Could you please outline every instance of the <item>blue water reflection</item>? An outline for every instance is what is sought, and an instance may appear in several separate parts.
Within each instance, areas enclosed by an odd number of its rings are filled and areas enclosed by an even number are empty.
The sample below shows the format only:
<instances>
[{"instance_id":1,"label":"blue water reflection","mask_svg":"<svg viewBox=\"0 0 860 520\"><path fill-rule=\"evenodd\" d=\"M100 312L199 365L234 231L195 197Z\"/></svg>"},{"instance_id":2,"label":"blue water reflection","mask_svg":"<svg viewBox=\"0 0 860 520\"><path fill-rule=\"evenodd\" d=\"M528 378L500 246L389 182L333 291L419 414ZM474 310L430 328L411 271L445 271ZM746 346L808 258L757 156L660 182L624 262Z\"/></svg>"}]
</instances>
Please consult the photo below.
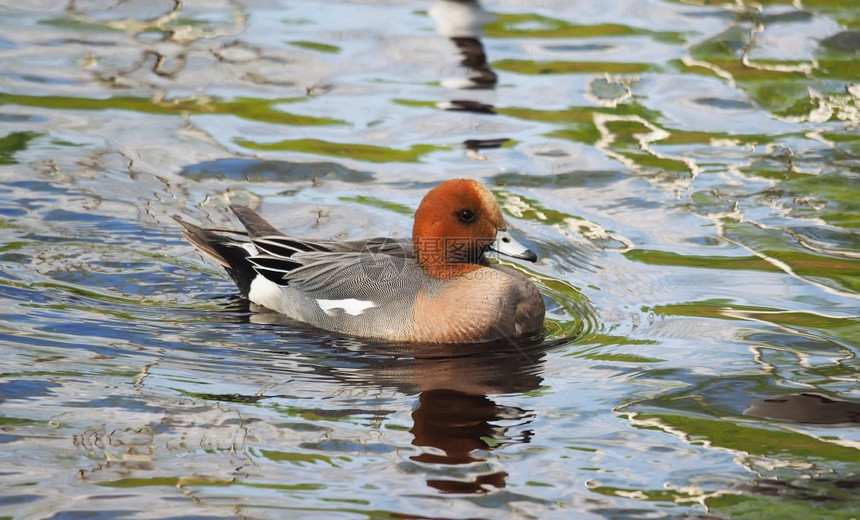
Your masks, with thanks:
<instances>
[{"instance_id":1,"label":"blue water reflection","mask_svg":"<svg viewBox=\"0 0 860 520\"><path fill-rule=\"evenodd\" d=\"M565 3L440 1L409 3L123 1L25 4L0 0L0 310L0 517L21 518L855 518L860 467L858 420L859 259L857 8L844 2L701 5L674 1ZM514 234L540 255L538 264L512 265L539 284L547 305L546 330L521 342L479 346L387 345L332 335L246 305L219 267L199 257L183 239L171 217L220 228L235 228L227 204L251 205L276 226L301 236L344 239L408 236L418 201L429 188L452 176L478 179L493 191Z\"/></svg>"}]
</instances>

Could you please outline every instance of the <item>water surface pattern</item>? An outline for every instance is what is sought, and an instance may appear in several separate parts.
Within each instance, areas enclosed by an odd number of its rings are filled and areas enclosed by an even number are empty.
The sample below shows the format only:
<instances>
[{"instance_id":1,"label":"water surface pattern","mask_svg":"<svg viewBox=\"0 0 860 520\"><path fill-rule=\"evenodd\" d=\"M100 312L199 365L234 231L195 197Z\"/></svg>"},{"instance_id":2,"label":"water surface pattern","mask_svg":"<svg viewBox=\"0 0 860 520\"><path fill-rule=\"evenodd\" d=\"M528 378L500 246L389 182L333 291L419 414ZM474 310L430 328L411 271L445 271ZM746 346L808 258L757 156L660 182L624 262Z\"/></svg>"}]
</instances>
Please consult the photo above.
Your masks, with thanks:
<instances>
[{"instance_id":1,"label":"water surface pattern","mask_svg":"<svg viewBox=\"0 0 860 520\"><path fill-rule=\"evenodd\" d=\"M860 235L860 4L845 0L734 2L649 0L585 1L416 2L247 0L76 0L69 2L0 0L0 457L0 519L131 518L595 518L860 518ZM499 197L511 232L541 257L535 265L499 260L533 278L546 296L547 318L543 336L482 347L385 345L329 334L247 307L226 275L181 238L171 216L218 227L235 227L228 203L249 204L281 229L312 238L409 237L413 213L427 189L453 176L479 179Z\"/></svg>"}]
</instances>

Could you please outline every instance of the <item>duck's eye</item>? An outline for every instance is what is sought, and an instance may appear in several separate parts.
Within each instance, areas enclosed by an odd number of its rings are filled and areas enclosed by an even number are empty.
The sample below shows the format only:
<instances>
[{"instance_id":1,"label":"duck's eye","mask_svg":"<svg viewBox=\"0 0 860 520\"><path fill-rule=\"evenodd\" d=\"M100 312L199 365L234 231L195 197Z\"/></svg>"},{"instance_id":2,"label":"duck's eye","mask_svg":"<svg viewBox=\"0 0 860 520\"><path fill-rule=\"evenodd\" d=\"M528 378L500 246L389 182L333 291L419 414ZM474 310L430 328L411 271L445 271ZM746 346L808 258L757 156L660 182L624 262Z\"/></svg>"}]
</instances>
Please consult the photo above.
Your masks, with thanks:
<instances>
[{"instance_id":1,"label":"duck's eye","mask_svg":"<svg viewBox=\"0 0 860 520\"><path fill-rule=\"evenodd\" d=\"M456 212L457 217L459 218L461 222L469 224L475 221L476 217L475 213L469 209L465 208Z\"/></svg>"}]
</instances>

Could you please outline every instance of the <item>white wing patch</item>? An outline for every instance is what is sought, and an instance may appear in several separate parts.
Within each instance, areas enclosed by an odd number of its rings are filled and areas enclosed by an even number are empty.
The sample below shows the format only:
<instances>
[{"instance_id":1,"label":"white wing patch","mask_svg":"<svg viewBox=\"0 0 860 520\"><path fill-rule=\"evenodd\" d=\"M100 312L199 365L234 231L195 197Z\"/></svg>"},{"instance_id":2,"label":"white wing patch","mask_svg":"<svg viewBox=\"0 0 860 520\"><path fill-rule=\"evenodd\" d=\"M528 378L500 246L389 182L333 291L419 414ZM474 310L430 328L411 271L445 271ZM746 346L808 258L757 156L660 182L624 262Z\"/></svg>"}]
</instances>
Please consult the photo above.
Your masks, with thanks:
<instances>
[{"instance_id":1,"label":"white wing patch","mask_svg":"<svg viewBox=\"0 0 860 520\"><path fill-rule=\"evenodd\" d=\"M348 299L329 300L323 299L317 299L316 301L320 308L329 316L335 316L334 309L341 309L346 313L350 315L355 316L362 314L367 309L376 307L375 303L371 301L366 301L350 298Z\"/></svg>"}]
</instances>

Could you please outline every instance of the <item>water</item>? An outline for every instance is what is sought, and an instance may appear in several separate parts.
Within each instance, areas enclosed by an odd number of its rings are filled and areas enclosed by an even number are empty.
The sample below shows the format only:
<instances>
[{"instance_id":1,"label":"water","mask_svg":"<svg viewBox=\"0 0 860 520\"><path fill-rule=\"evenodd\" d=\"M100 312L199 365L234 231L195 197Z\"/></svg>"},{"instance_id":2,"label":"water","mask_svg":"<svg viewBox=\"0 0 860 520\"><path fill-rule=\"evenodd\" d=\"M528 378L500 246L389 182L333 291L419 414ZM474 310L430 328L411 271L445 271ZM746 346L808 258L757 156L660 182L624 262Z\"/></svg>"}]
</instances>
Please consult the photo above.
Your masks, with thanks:
<instances>
[{"instance_id":1,"label":"water","mask_svg":"<svg viewBox=\"0 0 860 520\"><path fill-rule=\"evenodd\" d=\"M860 147L858 6L838 1L718 4L660 1L491 3L483 13L449 4L361 2L128 1L0 2L0 438L0 518L860 518L860 392L857 357L860 340ZM548 298L547 331L540 337L484 349L376 344L328 334L247 307L225 275L182 240L171 216L227 228L236 224L226 210L227 201L255 206L271 222L302 237L409 236L412 213L428 188L451 176L480 179L502 202L511 231L542 258L536 265L510 264L532 277Z\"/></svg>"}]
</instances>

